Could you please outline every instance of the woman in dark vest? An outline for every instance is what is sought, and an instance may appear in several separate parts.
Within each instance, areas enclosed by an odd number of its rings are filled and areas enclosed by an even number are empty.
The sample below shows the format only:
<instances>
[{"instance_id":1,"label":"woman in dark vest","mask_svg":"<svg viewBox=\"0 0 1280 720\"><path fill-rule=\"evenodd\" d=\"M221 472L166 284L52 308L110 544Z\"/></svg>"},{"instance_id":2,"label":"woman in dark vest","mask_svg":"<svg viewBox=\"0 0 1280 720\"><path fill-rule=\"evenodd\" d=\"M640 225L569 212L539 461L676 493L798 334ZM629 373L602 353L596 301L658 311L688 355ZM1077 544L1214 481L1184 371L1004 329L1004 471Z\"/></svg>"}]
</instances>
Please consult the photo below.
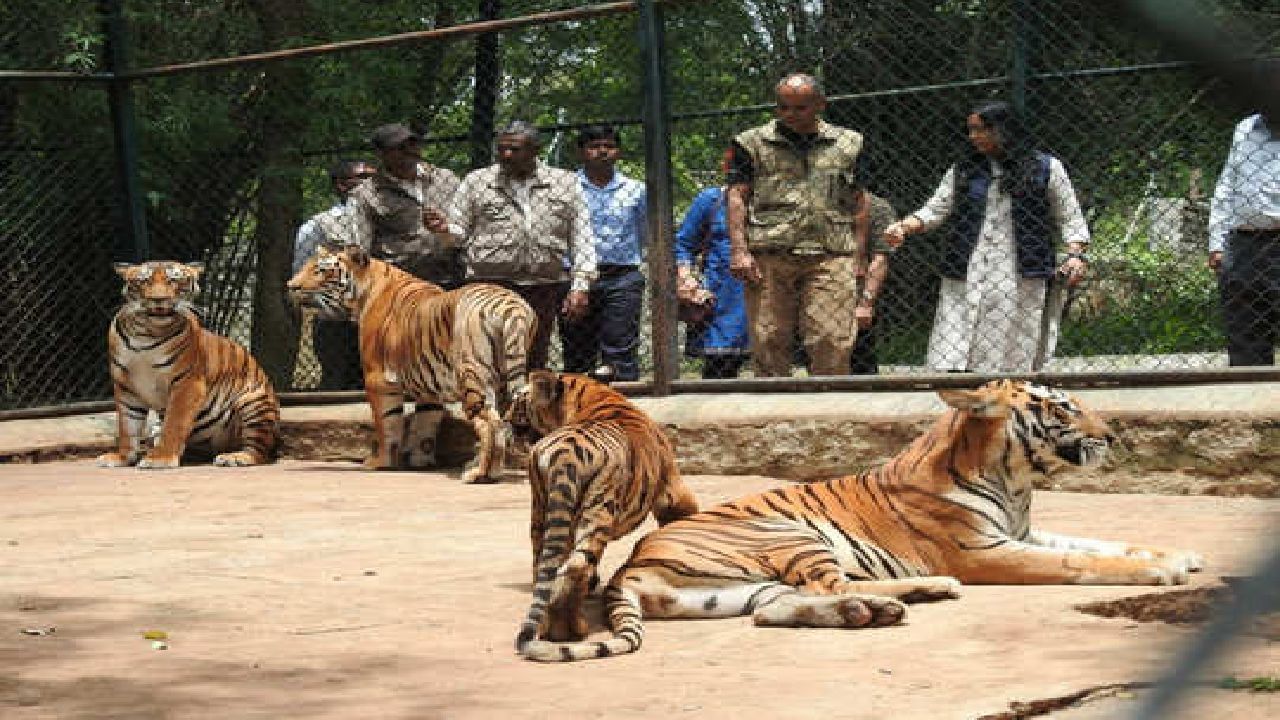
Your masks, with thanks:
<instances>
[{"instance_id":1,"label":"woman in dark vest","mask_svg":"<svg viewBox=\"0 0 1280 720\"><path fill-rule=\"evenodd\" d=\"M999 372L1031 372L1051 355L1056 341L1058 308L1046 309L1049 282L1057 272L1072 286L1084 279L1089 233L1068 176L1059 159L1036 151L1010 106L1003 102L985 102L976 106L967 117L968 146L962 158L947 171L932 197L920 209L886 229L885 238L895 246L908 235L938 228L946 221L940 297L928 351L928 366L937 371ZM1055 248L1059 239L1066 243L1067 260L1056 267Z\"/></svg>"}]
</instances>

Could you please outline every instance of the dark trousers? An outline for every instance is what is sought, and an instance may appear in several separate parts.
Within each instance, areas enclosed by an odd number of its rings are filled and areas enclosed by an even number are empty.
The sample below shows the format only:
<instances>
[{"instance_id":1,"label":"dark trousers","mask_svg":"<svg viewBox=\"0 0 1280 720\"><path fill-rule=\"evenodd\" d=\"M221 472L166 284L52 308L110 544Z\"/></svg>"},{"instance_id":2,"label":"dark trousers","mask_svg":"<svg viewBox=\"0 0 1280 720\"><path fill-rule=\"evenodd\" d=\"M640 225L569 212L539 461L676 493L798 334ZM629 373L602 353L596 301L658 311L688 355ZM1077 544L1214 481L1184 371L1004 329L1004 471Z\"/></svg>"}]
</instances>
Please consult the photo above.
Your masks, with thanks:
<instances>
[{"instance_id":1,"label":"dark trousers","mask_svg":"<svg viewBox=\"0 0 1280 720\"><path fill-rule=\"evenodd\" d=\"M547 369L550 343L552 329L561 315L561 307L570 287L570 282L561 282L532 285L522 285L508 281L484 280L487 282L509 288L522 297L531 307L536 314L538 326L528 360L528 369Z\"/></svg>"},{"instance_id":2,"label":"dark trousers","mask_svg":"<svg viewBox=\"0 0 1280 720\"><path fill-rule=\"evenodd\" d=\"M1280 231L1255 232L1235 231L1228 238L1219 281L1230 366L1254 366L1273 365L1275 361L1275 345L1280 336Z\"/></svg>"},{"instance_id":3,"label":"dark trousers","mask_svg":"<svg viewBox=\"0 0 1280 720\"><path fill-rule=\"evenodd\" d=\"M637 357L640 329L639 324L646 279L636 267L601 265L599 278L590 287L588 313L577 322L561 322L560 335L563 347L565 370L569 372L588 373L595 369L597 360L612 368L614 379L624 381L639 379L639 366Z\"/></svg>"},{"instance_id":4,"label":"dark trousers","mask_svg":"<svg viewBox=\"0 0 1280 720\"><path fill-rule=\"evenodd\" d=\"M854 348L851 355L850 375L871 375L878 374L878 363L875 348L877 323L874 316L870 326L866 328L859 328Z\"/></svg>"},{"instance_id":5,"label":"dark trousers","mask_svg":"<svg viewBox=\"0 0 1280 720\"><path fill-rule=\"evenodd\" d=\"M737 378L745 362L750 358L746 355L704 355L703 360L703 366L701 375L702 379L728 379Z\"/></svg>"},{"instance_id":6,"label":"dark trousers","mask_svg":"<svg viewBox=\"0 0 1280 720\"><path fill-rule=\"evenodd\" d=\"M312 331L313 346L321 368L320 390L343 390L360 389L363 385L363 381L358 342L358 326L353 321L314 320Z\"/></svg>"}]
</instances>

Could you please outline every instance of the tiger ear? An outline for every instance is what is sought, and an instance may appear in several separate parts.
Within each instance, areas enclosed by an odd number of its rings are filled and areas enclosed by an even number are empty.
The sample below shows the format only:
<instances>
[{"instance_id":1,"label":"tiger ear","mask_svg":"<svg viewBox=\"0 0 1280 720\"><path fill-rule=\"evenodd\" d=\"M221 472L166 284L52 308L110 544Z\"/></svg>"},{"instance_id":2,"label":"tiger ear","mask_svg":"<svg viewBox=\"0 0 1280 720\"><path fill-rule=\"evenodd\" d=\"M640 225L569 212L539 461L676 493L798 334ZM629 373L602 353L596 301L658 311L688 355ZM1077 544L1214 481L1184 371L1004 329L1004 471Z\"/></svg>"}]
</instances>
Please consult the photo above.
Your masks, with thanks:
<instances>
[{"instance_id":1,"label":"tiger ear","mask_svg":"<svg viewBox=\"0 0 1280 720\"><path fill-rule=\"evenodd\" d=\"M356 244L350 244L343 247L343 252L354 267L362 269L366 268L370 261L368 253L363 246Z\"/></svg>"},{"instance_id":2,"label":"tiger ear","mask_svg":"<svg viewBox=\"0 0 1280 720\"><path fill-rule=\"evenodd\" d=\"M997 395L984 388L974 390L964 390L944 389L938 391L938 396L948 405L959 410L968 412L975 417L988 418L999 418L1006 417L1009 412L1009 406Z\"/></svg>"},{"instance_id":3,"label":"tiger ear","mask_svg":"<svg viewBox=\"0 0 1280 720\"><path fill-rule=\"evenodd\" d=\"M134 264L123 262L113 262L113 270L122 278L127 278L127 274L130 269L134 267Z\"/></svg>"},{"instance_id":4,"label":"tiger ear","mask_svg":"<svg viewBox=\"0 0 1280 720\"><path fill-rule=\"evenodd\" d=\"M545 370L536 370L529 373L528 382L532 391L531 396L539 401L554 402L560 398L563 392L563 385L561 379L556 373Z\"/></svg>"},{"instance_id":5,"label":"tiger ear","mask_svg":"<svg viewBox=\"0 0 1280 720\"><path fill-rule=\"evenodd\" d=\"M202 262L194 262L186 263L185 267L192 271L198 278L205 270L205 264Z\"/></svg>"}]
</instances>

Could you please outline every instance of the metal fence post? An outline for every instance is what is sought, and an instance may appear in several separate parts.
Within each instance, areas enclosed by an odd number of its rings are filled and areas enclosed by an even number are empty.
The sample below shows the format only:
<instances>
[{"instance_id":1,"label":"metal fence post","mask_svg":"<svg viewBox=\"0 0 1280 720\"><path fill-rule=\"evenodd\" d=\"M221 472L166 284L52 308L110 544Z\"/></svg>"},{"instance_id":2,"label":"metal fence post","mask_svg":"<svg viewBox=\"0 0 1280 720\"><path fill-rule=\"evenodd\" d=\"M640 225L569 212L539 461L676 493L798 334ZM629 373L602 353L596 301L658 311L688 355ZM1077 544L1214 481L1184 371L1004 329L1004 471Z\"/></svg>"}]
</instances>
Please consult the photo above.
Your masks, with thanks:
<instances>
[{"instance_id":1,"label":"metal fence post","mask_svg":"<svg viewBox=\"0 0 1280 720\"><path fill-rule=\"evenodd\" d=\"M1012 7L1014 36L1012 45L1013 49L1010 74L1011 78L1011 103L1028 128L1032 127L1031 106L1034 101L1030 96L1031 77L1038 65L1035 59L1037 38L1033 15L1032 0L1015 0Z\"/></svg>"},{"instance_id":2,"label":"metal fence post","mask_svg":"<svg viewBox=\"0 0 1280 720\"><path fill-rule=\"evenodd\" d=\"M643 113L647 195L648 255L653 361L653 393L658 396L671 394L671 381L680 375L675 338L676 323L674 281L672 182L670 130L667 101L666 62L662 9L655 0L639 0L638 30L644 73Z\"/></svg>"},{"instance_id":3,"label":"metal fence post","mask_svg":"<svg viewBox=\"0 0 1280 720\"><path fill-rule=\"evenodd\" d=\"M471 145L470 158L470 169L479 169L492 163L492 153L496 106L502 75L502 51L499 34L491 32L475 37L475 64L474 69L475 85L469 136ZM481 20L490 21L500 18L502 7L501 0L480 0Z\"/></svg>"},{"instance_id":4,"label":"metal fence post","mask_svg":"<svg viewBox=\"0 0 1280 720\"><path fill-rule=\"evenodd\" d=\"M115 209L117 229L113 255L115 259L141 262L149 259L150 252L141 187L138 174L138 154L135 116L131 80L121 77L128 69L128 41L126 24L123 14L124 0L100 0L106 42L104 50L107 71L112 75L107 87L112 123L117 183L123 200Z\"/></svg>"}]
</instances>

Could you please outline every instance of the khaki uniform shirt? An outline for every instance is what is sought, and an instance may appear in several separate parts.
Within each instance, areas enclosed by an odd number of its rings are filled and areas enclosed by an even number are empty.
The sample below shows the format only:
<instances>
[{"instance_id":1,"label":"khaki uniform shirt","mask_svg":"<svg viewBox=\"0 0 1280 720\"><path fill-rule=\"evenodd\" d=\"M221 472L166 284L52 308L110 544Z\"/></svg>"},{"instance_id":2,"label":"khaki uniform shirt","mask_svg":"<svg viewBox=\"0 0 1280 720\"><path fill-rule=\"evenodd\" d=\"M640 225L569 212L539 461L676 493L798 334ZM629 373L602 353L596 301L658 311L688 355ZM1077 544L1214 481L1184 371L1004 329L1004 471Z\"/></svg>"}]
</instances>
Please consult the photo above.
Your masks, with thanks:
<instances>
[{"instance_id":1,"label":"khaki uniform shirt","mask_svg":"<svg viewBox=\"0 0 1280 720\"><path fill-rule=\"evenodd\" d=\"M422 212L425 207L446 210L459 185L458 177L453 171L421 163L415 180L404 181L382 172L357 186L350 194L348 204L353 224L353 240L367 249L373 257L389 262L421 278L433 282L458 284L461 270L457 251L446 246L449 242L448 236L438 236L423 227Z\"/></svg>"},{"instance_id":2,"label":"khaki uniform shirt","mask_svg":"<svg viewBox=\"0 0 1280 720\"><path fill-rule=\"evenodd\" d=\"M526 284L541 284L571 280L573 290L586 291L596 274L595 240L588 211L575 173L549 167L539 162L532 175L519 191L497 164L471 172L464 179L449 209L451 232L458 236L464 254L467 280L498 280Z\"/></svg>"}]
</instances>

